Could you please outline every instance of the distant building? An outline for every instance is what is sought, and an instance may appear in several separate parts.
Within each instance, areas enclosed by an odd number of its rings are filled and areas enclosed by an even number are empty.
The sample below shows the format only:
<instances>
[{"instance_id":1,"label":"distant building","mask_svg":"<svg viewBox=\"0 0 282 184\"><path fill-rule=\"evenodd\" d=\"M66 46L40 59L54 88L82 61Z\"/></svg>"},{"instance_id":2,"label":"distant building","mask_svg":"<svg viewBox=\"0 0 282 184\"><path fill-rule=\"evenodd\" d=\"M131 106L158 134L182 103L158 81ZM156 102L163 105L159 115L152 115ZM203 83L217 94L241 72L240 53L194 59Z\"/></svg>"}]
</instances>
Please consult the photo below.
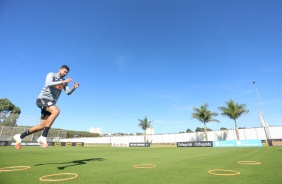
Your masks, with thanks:
<instances>
[{"instance_id":1,"label":"distant building","mask_svg":"<svg viewBox=\"0 0 282 184\"><path fill-rule=\"evenodd\" d=\"M89 131L91 133L97 133L101 135L102 133L103 135L103 132L101 128L100 127L96 127L98 128L91 127Z\"/></svg>"},{"instance_id":2,"label":"distant building","mask_svg":"<svg viewBox=\"0 0 282 184\"><path fill-rule=\"evenodd\" d=\"M148 128L146 130L146 135L154 135L154 128L152 127Z\"/></svg>"}]
</instances>

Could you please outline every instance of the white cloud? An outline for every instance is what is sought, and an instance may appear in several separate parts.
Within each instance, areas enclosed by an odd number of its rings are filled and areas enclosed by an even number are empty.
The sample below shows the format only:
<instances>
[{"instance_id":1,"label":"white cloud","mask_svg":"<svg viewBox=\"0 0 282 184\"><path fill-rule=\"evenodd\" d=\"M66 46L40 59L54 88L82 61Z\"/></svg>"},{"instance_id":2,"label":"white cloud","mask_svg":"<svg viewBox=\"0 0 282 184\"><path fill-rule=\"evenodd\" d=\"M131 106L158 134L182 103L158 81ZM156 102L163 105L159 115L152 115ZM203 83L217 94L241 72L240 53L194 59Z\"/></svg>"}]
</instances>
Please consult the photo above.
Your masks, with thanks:
<instances>
[{"instance_id":1,"label":"white cloud","mask_svg":"<svg viewBox=\"0 0 282 184\"><path fill-rule=\"evenodd\" d=\"M125 55L121 55L123 54L119 55L116 59L115 62L118 66L120 70L124 70L126 66L129 61L129 57Z\"/></svg>"},{"instance_id":2,"label":"white cloud","mask_svg":"<svg viewBox=\"0 0 282 184\"><path fill-rule=\"evenodd\" d=\"M271 68L264 68L259 70L258 72L267 73L272 73L281 72L282 70L282 68L273 67Z\"/></svg>"},{"instance_id":3,"label":"white cloud","mask_svg":"<svg viewBox=\"0 0 282 184\"><path fill-rule=\"evenodd\" d=\"M21 60L28 61L28 58L21 54L20 55L19 57Z\"/></svg>"},{"instance_id":4,"label":"white cloud","mask_svg":"<svg viewBox=\"0 0 282 184\"><path fill-rule=\"evenodd\" d=\"M179 111L189 111L193 109L193 107L189 105L181 105L175 104L171 106L173 107L172 108Z\"/></svg>"}]
</instances>

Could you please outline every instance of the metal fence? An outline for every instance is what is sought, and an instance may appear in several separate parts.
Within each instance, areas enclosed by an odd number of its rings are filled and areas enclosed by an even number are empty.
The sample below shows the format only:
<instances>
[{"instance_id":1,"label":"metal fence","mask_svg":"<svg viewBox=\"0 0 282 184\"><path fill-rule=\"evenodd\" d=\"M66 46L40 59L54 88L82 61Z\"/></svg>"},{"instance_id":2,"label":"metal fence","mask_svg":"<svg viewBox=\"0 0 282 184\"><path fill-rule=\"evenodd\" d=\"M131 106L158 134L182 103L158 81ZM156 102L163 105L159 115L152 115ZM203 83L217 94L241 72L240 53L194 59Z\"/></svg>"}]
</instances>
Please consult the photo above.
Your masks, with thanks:
<instances>
[{"instance_id":1,"label":"metal fence","mask_svg":"<svg viewBox=\"0 0 282 184\"><path fill-rule=\"evenodd\" d=\"M0 140L6 140L8 141L13 140L13 136L16 134L20 134L30 129L30 127L16 127L4 126L0 126ZM48 135L48 139L50 140L54 140L58 141L59 139L66 138L67 136L67 132L66 130L50 129ZM36 141L38 137L42 134L42 131L39 131L39 132L32 134L24 138L23 141Z\"/></svg>"}]
</instances>

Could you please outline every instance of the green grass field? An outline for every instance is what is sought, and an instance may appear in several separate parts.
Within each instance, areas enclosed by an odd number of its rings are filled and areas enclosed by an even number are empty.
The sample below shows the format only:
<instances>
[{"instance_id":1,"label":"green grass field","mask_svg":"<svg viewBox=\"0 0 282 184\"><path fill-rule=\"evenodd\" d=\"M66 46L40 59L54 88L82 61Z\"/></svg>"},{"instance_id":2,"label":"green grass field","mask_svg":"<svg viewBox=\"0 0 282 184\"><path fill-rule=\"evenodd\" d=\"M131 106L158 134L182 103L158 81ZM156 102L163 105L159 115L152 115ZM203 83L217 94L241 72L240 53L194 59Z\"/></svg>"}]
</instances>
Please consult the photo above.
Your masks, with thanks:
<instances>
[{"instance_id":1,"label":"green grass field","mask_svg":"<svg viewBox=\"0 0 282 184\"><path fill-rule=\"evenodd\" d=\"M75 173L79 176L71 180L54 182L51 183L70 183L92 184L97 183L101 184L110 183L132 184L165 183L192 183L249 183L281 183L282 179L281 171L282 163L282 147L266 147L244 148L188 148L166 147L157 147L137 148L129 147L125 148L105 146L87 147L50 147L47 149L29 146L17 151L14 147L0 147L0 168L16 166L30 166L30 169L0 173L0 184L22 184L45 183L50 183L45 181L38 181L42 176L54 174L67 173ZM216 176L207 172L214 169L233 170L241 173L235 176ZM62 175L60 176L47 177L44 179L50 179L56 180L72 177L74 175ZM141 164L151 164L157 166L154 168L136 168L133 166ZM255 165L238 164L237 161L254 161L262 163ZM217 172L217 174L233 174L230 172Z\"/></svg>"}]
</instances>

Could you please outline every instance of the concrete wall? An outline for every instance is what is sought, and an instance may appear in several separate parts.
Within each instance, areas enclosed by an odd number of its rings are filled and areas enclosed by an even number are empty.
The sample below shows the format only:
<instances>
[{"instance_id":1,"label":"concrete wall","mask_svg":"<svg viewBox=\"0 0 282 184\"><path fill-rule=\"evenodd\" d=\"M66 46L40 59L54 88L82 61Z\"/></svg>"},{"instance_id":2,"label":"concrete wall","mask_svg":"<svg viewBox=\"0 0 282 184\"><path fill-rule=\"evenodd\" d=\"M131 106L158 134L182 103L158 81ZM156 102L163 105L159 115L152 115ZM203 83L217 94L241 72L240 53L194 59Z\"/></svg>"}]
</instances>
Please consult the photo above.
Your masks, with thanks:
<instances>
[{"instance_id":1,"label":"concrete wall","mask_svg":"<svg viewBox=\"0 0 282 184\"><path fill-rule=\"evenodd\" d=\"M173 134L151 135L146 135L146 141L154 144L171 143L191 141L206 141L204 132L196 132L194 133L183 133ZM83 142L87 144L102 144L119 143L140 142L144 142L144 135L141 136L118 136L108 137L86 138L60 139L61 142ZM282 139L282 126L277 126L275 127L269 127L268 130L263 128L259 128L239 129L239 135L241 140L257 139L266 140L266 132L269 131L269 139ZM236 140L236 133L234 129L230 130L218 131L208 131L208 141L227 140Z\"/></svg>"}]
</instances>

